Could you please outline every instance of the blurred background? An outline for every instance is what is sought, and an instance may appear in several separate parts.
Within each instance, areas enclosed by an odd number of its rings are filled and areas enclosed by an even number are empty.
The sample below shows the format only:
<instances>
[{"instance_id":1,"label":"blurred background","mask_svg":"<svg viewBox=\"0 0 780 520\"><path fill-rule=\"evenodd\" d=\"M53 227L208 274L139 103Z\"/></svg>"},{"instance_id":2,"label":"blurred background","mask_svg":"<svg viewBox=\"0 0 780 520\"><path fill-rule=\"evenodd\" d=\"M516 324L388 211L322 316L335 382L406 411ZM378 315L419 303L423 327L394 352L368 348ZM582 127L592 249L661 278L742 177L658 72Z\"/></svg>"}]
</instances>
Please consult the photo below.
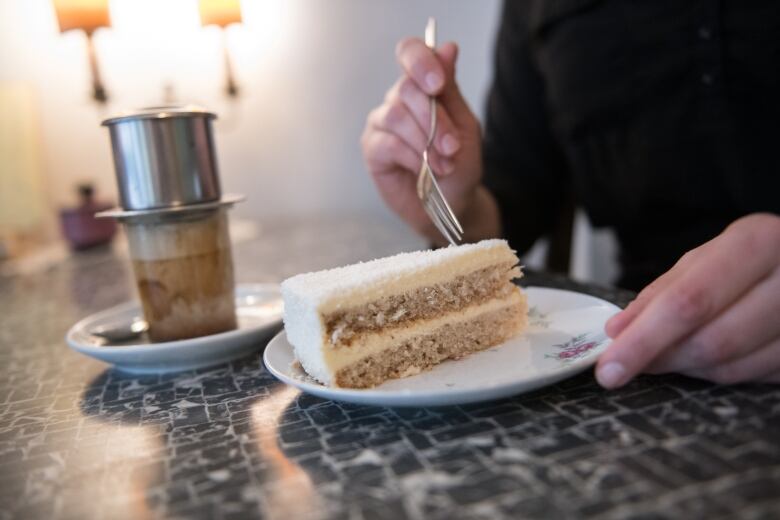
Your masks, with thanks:
<instances>
[{"instance_id":1,"label":"blurred background","mask_svg":"<svg viewBox=\"0 0 780 520\"><path fill-rule=\"evenodd\" d=\"M500 0L241 0L78 0L0 0L0 257L17 256L60 239L59 213L84 201L84 185L90 185L99 201L115 202L116 192L108 134L99 121L125 109L181 103L195 103L219 114L215 129L223 191L246 194L248 201L236 206L233 216L261 223L284 219L343 214L403 228L399 220L384 207L363 164L358 142L367 113L378 104L399 73L394 57L395 44L402 36L422 34L428 15L439 19L439 41L456 40L461 47L457 80L476 113L481 116L491 76L491 52L501 4ZM591 230L584 218L577 216L571 273L574 277L608 283L615 273L611 236ZM542 243L525 261L539 266L545 249Z\"/></svg>"}]
</instances>

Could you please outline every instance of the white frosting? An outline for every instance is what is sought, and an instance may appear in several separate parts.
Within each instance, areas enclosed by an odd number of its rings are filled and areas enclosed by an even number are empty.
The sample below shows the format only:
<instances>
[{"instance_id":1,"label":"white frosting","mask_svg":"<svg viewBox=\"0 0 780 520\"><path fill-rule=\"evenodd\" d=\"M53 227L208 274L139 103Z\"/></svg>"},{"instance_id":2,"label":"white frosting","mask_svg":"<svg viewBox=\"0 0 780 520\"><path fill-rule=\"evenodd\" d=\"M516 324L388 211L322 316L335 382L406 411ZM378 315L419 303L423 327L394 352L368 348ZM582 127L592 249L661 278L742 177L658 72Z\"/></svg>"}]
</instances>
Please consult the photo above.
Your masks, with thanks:
<instances>
[{"instance_id":1,"label":"white frosting","mask_svg":"<svg viewBox=\"0 0 780 520\"><path fill-rule=\"evenodd\" d=\"M327 365L322 348L323 339L325 335L324 325L316 308L308 303L304 293L290 288L286 281L281 285L284 304L283 320L288 341L294 346L296 357L309 375L327 385L331 385L331 372Z\"/></svg>"},{"instance_id":2,"label":"white frosting","mask_svg":"<svg viewBox=\"0 0 780 520\"><path fill-rule=\"evenodd\" d=\"M419 286L433 284L501 262L516 262L517 258L505 240L495 239L441 249L406 253L334 269L297 275L284 281L281 286L284 303L284 322L288 340L294 347L296 355L306 372L327 385L333 384L331 366L324 350L328 341L321 315L335 310L364 304L379 298L402 293Z\"/></svg>"},{"instance_id":3,"label":"white frosting","mask_svg":"<svg viewBox=\"0 0 780 520\"><path fill-rule=\"evenodd\" d=\"M517 258L505 240L491 239L477 243L401 254L333 269L296 275L282 282L282 293L294 293L309 306L315 308L322 313L362 305L383 297L402 293L422 285L431 285L502 262L517 262Z\"/></svg>"}]
</instances>

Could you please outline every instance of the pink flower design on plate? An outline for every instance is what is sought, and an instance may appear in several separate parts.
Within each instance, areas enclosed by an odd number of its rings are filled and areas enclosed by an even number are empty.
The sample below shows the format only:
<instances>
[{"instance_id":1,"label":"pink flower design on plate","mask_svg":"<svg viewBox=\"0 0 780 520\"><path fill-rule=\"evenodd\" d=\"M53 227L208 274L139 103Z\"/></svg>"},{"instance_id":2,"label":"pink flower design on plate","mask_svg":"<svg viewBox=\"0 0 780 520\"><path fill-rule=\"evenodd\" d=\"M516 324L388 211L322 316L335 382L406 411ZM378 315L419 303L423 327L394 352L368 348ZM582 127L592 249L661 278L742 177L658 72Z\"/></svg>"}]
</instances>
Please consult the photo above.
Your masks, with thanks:
<instances>
[{"instance_id":1,"label":"pink flower design on plate","mask_svg":"<svg viewBox=\"0 0 780 520\"><path fill-rule=\"evenodd\" d=\"M590 338L588 334L583 334L574 337L565 343L553 345L560 350L554 354L547 354L544 356L566 363L585 357L586 354L603 343L604 339L596 339Z\"/></svg>"}]
</instances>

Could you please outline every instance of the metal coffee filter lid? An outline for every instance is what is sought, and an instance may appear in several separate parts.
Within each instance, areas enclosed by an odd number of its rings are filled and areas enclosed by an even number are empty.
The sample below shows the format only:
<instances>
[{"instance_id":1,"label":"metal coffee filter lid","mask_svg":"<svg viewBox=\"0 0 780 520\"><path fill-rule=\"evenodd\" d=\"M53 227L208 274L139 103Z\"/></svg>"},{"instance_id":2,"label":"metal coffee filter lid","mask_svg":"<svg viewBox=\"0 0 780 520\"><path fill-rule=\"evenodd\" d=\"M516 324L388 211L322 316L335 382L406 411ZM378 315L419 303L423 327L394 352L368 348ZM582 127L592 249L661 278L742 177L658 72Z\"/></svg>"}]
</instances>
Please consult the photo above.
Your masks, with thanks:
<instances>
[{"instance_id":1,"label":"metal coffee filter lid","mask_svg":"<svg viewBox=\"0 0 780 520\"><path fill-rule=\"evenodd\" d=\"M217 119L216 114L196 105L184 105L180 106L170 106L148 107L136 110L121 112L101 122L101 126L108 126L129 120L148 119L164 119L178 117L208 117L212 119Z\"/></svg>"},{"instance_id":2,"label":"metal coffee filter lid","mask_svg":"<svg viewBox=\"0 0 780 520\"><path fill-rule=\"evenodd\" d=\"M215 114L197 106L186 105L169 107L153 107L124 113L103 121L110 134L121 208L128 211L168 208L220 201L221 191L211 122L215 118Z\"/></svg>"}]
</instances>

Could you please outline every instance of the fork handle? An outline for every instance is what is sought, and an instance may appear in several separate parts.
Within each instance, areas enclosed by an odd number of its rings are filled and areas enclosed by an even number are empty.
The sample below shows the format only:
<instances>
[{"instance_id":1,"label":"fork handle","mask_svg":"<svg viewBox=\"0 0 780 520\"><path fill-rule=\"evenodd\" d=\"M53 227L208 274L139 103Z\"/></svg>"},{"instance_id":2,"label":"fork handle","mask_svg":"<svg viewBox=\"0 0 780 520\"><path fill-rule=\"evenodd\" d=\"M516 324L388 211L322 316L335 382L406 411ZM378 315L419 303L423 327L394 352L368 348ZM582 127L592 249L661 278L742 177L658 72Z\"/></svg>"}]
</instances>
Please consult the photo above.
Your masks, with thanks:
<instances>
[{"instance_id":1,"label":"fork handle","mask_svg":"<svg viewBox=\"0 0 780 520\"><path fill-rule=\"evenodd\" d=\"M430 119L428 139L426 146L426 148L430 148L433 143L436 134L437 120L436 108L437 102L434 96L429 96L430 110ZM436 43L436 21L434 17L429 17L425 30L425 35L424 37L426 46L435 53Z\"/></svg>"},{"instance_id":2,"label":"fork handle","mask_svg":"<svg viewBox=\"0 0 780 520\"><path fill-rule=\"evenodd\" d=\"M436 21L434 17L429 17L426 27L425 32L425 45L431 49L435 49L436 45Z\"/></svg>"}]
</instances>

